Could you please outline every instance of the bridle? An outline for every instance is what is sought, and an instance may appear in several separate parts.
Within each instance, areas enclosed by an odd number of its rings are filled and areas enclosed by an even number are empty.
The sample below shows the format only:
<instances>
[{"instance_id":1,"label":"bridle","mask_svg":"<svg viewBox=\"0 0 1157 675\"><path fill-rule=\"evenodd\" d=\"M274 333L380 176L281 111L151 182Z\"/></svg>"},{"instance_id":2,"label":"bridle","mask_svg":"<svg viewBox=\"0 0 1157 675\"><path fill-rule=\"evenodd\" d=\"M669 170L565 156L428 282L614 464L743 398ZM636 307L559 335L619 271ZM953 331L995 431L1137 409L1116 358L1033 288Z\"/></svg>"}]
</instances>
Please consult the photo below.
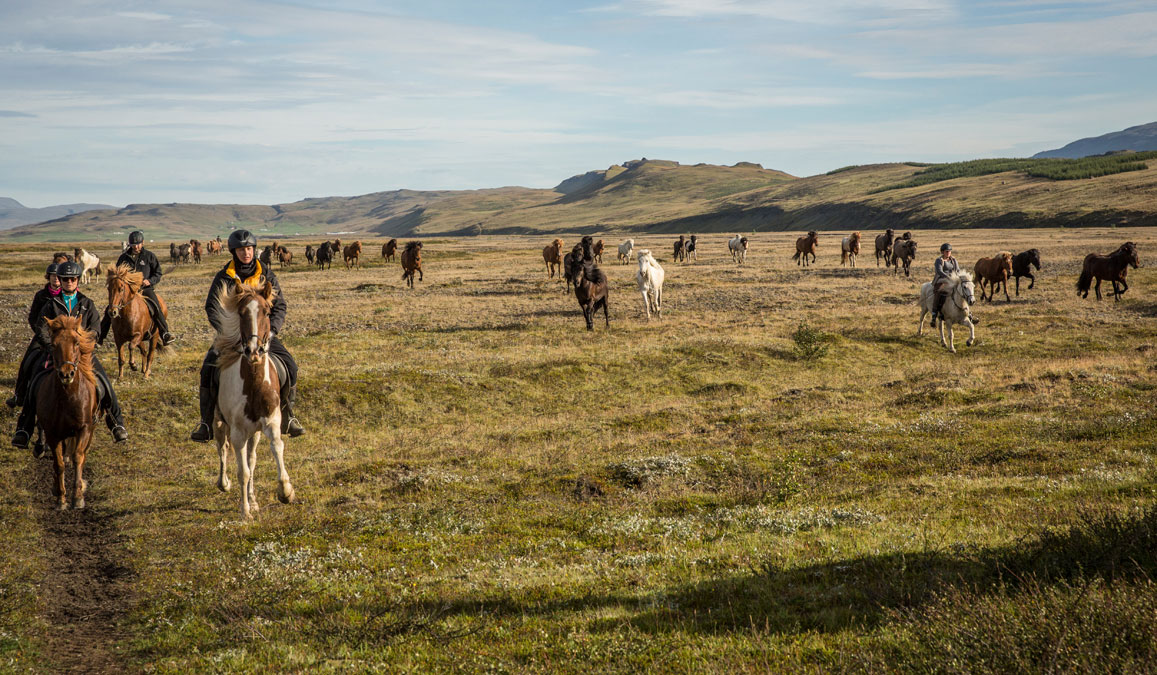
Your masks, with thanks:
<instances>
[{"instance_id":1,"label":"bridle","mask_svg":"<svg viewBox=\"0 0 1157 675\"><path fill-rule=\"evenodd\" d=\"M127 289L127 293L126 298L123 302L113 305L110 299L110 315L114 318L119 318L121 310L125 308L133 299L136 294L132 289L130 285Z\"/></svg>"}]
</instances>

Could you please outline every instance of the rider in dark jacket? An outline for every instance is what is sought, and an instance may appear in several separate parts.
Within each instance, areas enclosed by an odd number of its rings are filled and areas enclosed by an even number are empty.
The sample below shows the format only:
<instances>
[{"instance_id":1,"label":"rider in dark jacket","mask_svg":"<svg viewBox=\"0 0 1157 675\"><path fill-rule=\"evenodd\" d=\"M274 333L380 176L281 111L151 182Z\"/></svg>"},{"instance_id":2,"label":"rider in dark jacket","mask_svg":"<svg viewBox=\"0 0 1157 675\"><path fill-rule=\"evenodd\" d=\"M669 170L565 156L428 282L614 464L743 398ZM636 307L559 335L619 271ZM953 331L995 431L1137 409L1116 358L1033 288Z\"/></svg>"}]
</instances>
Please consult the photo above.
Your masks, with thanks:
<instances>
[{"instance_id":1,"label":"rider in dark jacket","mask_svg":"<svg viewBox=\"0 0 1157 675\"><path fill-rule=\"evenodd\" d=\"M162 276L160 264L155 254L143 247L144 237L142 231L133 231L129 237L129 246L117 259L115 266L126 265L141 273L143 277L140 292L146 299L150 315L160 334L163 345L169 345L176 340L169 331L166 317L161 310L154 288L160 283ZM111 327L111 315L106 311L101 327L99 338L102 343Z\"/></svg>"},{"instance_id":2,"label":"rider in dark jacket","mask_svg":"<svg viewBox=\"0 0 1157 675\"><path fill-rule=\"evenodd\" d=\"M29 325L35 335L30 341L22 358L18 371L13 396L6 400L6 405L10 408L21 406L26 398L28 381L39 359L38 348L39 344L35 337L36 325L41 310L46 302L53 297L61 293L61 284L56 274L58 267L58 263L52 263L47 268L45 273L46 285L35 294L29 311L28 320Z\"/></svg>"},{"instance_id":3,"label":"rider in dark jacket","mask_svg":"<svg viewBox=\"0 0 1157 675\"><path fill-rule=\"evenodd\" d=\"M96 335L100 327L100 316L93 302L78 290L78 279L81 273L81 267L73 261L58 265L57 275L62 285L60 294L52 297L44 303L35 321L34 329L39 358L45 358L51 354L51 337L46 321L62 316L82 317L82 327ZM128 439L121 410L112 386L98 358L93 353L92 362L93 370L100 383L102 391L101 408L107 411L106 422L116 442L120 443ZM33 392L29 390L17 424L17 430L12 439L12 445L25 448L35 427L36 406L32 396Z\"/></svg>"},{"instance_id":4,"label":"rider in dark jacket","mask_svg":"<svg viewBox=\"0 0 1157 675\"><path fill-rule=\"evenodd\" d=\"M294 415L293 408L296 396L297 364L278 337L286 318L287 304L275 275L271 269L266 269L256 258L256 237L248 230L236 230L228 237L228 247L233 259L213 279L205 305L207 316L214 329L221 332L219 293L237 283L256 285L268 279L275 291L269 318L271 334L269 352L283 362L286 368L288 381L281 385L282 432L294 438L306 432ZM216 408L217 388L216 365L219 353L211 347L202 363L199 392L200 422L189 438L198 442L207 442L213 438L212 424Z\"/></svg>"}]
</instances>

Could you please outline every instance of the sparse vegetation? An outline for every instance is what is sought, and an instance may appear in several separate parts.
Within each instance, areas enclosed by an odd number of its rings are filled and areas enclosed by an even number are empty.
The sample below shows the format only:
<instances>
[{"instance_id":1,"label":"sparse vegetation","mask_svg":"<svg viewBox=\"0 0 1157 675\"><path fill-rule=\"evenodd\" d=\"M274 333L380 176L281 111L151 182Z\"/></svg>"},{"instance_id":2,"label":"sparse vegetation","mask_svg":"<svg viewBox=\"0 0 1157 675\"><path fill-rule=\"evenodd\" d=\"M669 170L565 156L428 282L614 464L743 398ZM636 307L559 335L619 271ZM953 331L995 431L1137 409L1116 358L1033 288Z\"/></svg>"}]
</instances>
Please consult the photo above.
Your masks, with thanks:
<instances>
[{"instance_id":1,"label":"sparse vegetation","mask_svg":"<svg viewBox=\"0 0 1157 675\"><path fill-rule=\"evenodd\" d=\"M1132 171L1147 170L1147 161L1157 157L1157 151L1116 155L1089 157L1078 159L986 159L952 163L931 165L908 180L876 189L872 193L916 187L949 180L1016 171L1029 176L1057 180L1073 180L1098 177Z\"/></svg>"}]
</instances>

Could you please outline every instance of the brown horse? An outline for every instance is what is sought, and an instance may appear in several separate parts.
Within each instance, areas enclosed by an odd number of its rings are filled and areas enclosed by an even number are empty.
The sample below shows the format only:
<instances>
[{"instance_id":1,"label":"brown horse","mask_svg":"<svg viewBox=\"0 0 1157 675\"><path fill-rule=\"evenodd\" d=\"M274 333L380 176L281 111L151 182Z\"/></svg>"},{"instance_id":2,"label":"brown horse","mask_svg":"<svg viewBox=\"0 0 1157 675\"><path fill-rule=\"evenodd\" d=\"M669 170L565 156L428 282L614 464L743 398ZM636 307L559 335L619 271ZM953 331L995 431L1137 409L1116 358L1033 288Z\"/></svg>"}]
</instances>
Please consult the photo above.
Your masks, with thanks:
<instances>
[{"instance_id":1,"label":"brown horse","mask_svg":"<svg viewBox=\"0 0 1157 675\"><path fill-rule=\"evenodd\" d=\"M861 232L855 232L842 239L841 245L842 251L841 265L850 264L851 267L856 267L856 258L860 252Z\"/></svg>"},{"instance_id":2,"label":"brown horse","mask_svg":"<svg viewBox=\"0 0 1157 675\"><path fill-rule=\"evenodd\" d=\"M352 266L360 269L360 259L362 248L360 240L353 243L347 246L343 249L343 258L348 271Z\"/></svg>"},{"instance_id":3,"label":"brown horse","mask_svg":"<svg viewBox=\"0 0 1157 675\"><path fill-rule=\"evenodd\" d=\"M191 252L195 263L200 263L202 259L202 252L201 241L192 238L189 243L191 247Z\"/></svg>"},{"instance_id":4,"label":"brown horse","mask_svg":"<svg viewBox=\"0 0 1157 675\"><path fill-rule=\"evenodd\" d=\"M604 249L604 241L600 238L593 246L592 250L593 258L596 262L601 264L603 260L602 258Z\"/></svg>"},{"instance_id":5,"label":"brown horse","mask_svg":"<svg viewBox=\"0 0 1157 675\"><path fill-rule=\"evenodd\" d=\"M36 393L36 410L46 446L53 454L55 480L51 489L59 510L68 510L64 478L66 457L71 459L75 469L75 476L72 506L77 509L84 509L86 484L83 473L87 450L91 442L99 409L99 397L91 358L95 347L95 335L83 329L81 317L62 316L48 320L47 325L51 335L51 356L54 366L55 376L46 376Z\"/></svg>"},{"instance_id":6,"label":"brown horse","mask_svg":"<svg viewBox=\"0 0 1157 675\"><path fill-rule=\"evenodd\" d=\"M609 313L607 301L608 295L608 279L601 269L592 263L587 264L581 258L573 263L568 271L568 279L574 286L575 295L582 310L588 331L593 329L593 317L601 305L604 312L605 324L609 329Z\"/></svg>"},{"instance_id":7,"label":"brown horse","mask_svg":"<svg viewBox=\"0 0 1157 675\"><path fill-rule=\"evenodd\" d=\"M1126 279L1127 271L1130 265L1134 268L1140 268L1139 256L1136 246L1133 242L1126 242L1110 255L1102 255L1094 253L1088 254L1084 260L1082 272L1077 283L1077 291L1079 296L1087 298L1093 279L1096 279L1095 291L1098 300L1102 299L1100 288L1101 280L1108 280L1112 282L1115 301L1119 301L1122 294L1128 290Z\"/></svg>"},{"instance_id":8,"label":"brown horse","mask_svg":"<svg viewBox=\"0 0 1157 675\"><path fill-rule=\"evenodd\" d=\"M882 234L875 237L875 253L878 267L882 258L887 269L891 264L891 258L893 246L894 234L894 230L889 228Z\"/></svg>"},{"instance_id":9,"label":"brown horse","mask_svg":"<svg viewBox=\"0 0 1157 675\"><path fill-rule=\"evenodd\" d=\"M566 292L569 292L571 287L571 271L573 266L582 264L583 260L582 248L581 244L575 244L571 251L564 256L562 266L562 275L566 281Z\"/></svg>"},{"instance_id":10,"label":"brown horse","mask_svg":"<svg viewBox=\"0 0 1157 675\"><path fill-rule=\"evenodd\" d=\"M818 244L818 233L810 230L806 236L797 238L796 245L796 252L793 256L793 260L797 261L797 265L801 265L804 267L809 267L808 256L810 255L812 264L816 259L816 251Z\"/></svg>"},{"instance_id":11,"label":"brown horse","mask_svg":"<svg viewBox=\"0 0 1157 675\"><path fill-rule=\"evenodd\" d=\"M335 239L331 244L333 252L335 256L343 251L343 248L340 239Z\"/></svg>"},{"instance_id":12,"label":"brown horse","mask_svg":"<svg viewBox=\"0 0 1157 675\"><path fill-rule=\"evenodd\" d=\"M107 277L108 301L107 313L111 319L111 327L118 355L118 380L122 377L125 362L124 347L128 344L128 359L131 370L136 370L133 348L139 349L144 360L142 370L144 377L149 378L154 355L165 350L149 312L147 301L140 292L143 275L125 263L109 269ZM167 318L167 306L158 295L160 310Z\"/></svg>"},{"instance_id":13,"label":"brown horse","mask_svg":"<svg viewBox=\"0 0 1157 675\"><path fill-rule=\"evenodd\" d=\"M910 233L906 233L905 237L896 240L893 245L892 264L894 267L894 274L898 274L902 265L906 277L910 276L910 266L915 257L917 249L917 242L910 238Z\"/></svg>"},{"instance_id":14,"label":"brown horse","mask_svg":"<svg viewBox=\"0 0 1157 675\"><path fill-rule=\"evenodd\" d=\"M223 246L219 239L212 239L207 241L207 251L209 255L218 255L222 253Z\"/></svg>"},{"instance_id":15,"label":"brown horse","mask_svg":"<svg viewBox=\"0 0 1157 675\"><path fill-rule=\"evenodd\" d=\"M293 257L293 254L289 251L287 247L280 247L278 253L279 267L291 266Z\"/></svg>"},{"instance_id":16,"label":"brown horse","mask_svg":"<svg viewBox=\"0 0 1157 675\"><path fill-rule=\"evenodd\" d=\"M685 261L687 241L685 235L679 235L679 238L673 243L673 260L676 262L680 262Z\"/></svg>"},{"instance_id":17,"label":"brown horse","mask_svg":"<svg viewBox=\"0 0 1157 675\"><path fill-rule=\"evenodd\" d=\"M382 251L381 255L385 262L389 262L394 260L398 245L396 238L392 238L382 246Z\"/></svg>"},{"instance_id":18,"label":"brown horse","mask_svg":"<svg viewBox=\"0 0 1157 675\"><path fill-rule=\"evenodd\" d=\"M408 282L408 287L412 289L414 284L414 273L418 272L420 282L423 277L421 265L421 254L422 242L411 241L407 243L400 257L401 264L403 268L402 280Z\"/></svg>"},{"instance_id":19,"label":"brown horse","mask_svg":"<svg viewBox=\"0 0 1157 675\"><path fill-rule=\"evenodd\" d=\"M554 241L543 249L543 257L548 275L548 279L553 279L557 273L561 279L560 267L562 263L562 257L563 239L555 238Z\"/></svg>"},{"instance_id":20,"label":"brown horse","mask_svg":"<svg viewBox=\"0 0 1157 675\"><path fill-rule=\"evenodd\" d=\"M981 298L991 302L997 289L1003 285L1003 290L1006 297L1006 301L1010 302L1011 298L1007 292L1007 282L1012 274L1013 257L1010 251L1002 251L992 258L981 258L974 265L974 278L979 280L981 293ZM985 287L987 283L989 287L988 296L985 298Z\"/></svg>"},{"instance_id":21,"label":"brown horse","mask_svg":"<svg viewBox=\"0 0 1157 675\"><path fill-rule=\"evenodd\" d=\"M309 265L313 265L315 261L315 253L312 245L307 245L305 249L305 256Z\"/></svg>"}]
</instances>

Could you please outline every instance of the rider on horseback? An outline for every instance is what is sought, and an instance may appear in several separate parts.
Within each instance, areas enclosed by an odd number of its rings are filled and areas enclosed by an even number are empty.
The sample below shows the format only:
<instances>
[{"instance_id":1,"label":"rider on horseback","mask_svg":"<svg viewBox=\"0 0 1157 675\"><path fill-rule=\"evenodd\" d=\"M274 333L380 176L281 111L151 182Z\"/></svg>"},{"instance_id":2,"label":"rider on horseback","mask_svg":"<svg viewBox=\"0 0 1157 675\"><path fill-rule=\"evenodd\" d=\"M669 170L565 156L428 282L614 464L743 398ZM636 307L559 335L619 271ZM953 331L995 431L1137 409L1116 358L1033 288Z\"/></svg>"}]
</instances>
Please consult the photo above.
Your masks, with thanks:
<instances>
[{"instance_id":1,"label":"rider on horseback","mask_svg":"<svg viewBox=\"0 0 1157 675\"><path fill-rule=\"evenodd\" d=\"M228 237L228 247L233 259L214 277L205 306L210 323L221 332L219 294L238 283L258 287L268 280L275 290L269 319L272 334L268 350L269 354L275 356L285 365L288 380L281 385L282 433L294 438L306 432L295 416L292 408L296 397L297 365L278 337L286 317L287 305L273 270L265 268L255 256L257 241L255 236L247 230L236 230ZM213 438L212 425L216 408L217 388L217 351L210 348L201 367L199 395L200 422L189 438L197 442L207 442Z\"/></svg>"},{"instance_id":2,"label":"rider on horseback","mask_svg":"<svg viewBox=\"0 0 1157 675\"><path fill-rule=\"evenodd\" d=\"M143 278L140 291L141 295L145 297L150 316L160 334L163 346L168 346L177 339L168 330L167 319L161 309L155 291L155 286L160 283L162 276L161 268L156 255L143 247L144 238L142 231L134 231L129 236L129 246L117 259L115 266L126 265L141 273ZM107 335L112 321L111 315L106 311L99 334L101 343Z\"/></svg>"},{"instance_id":3,"label":"rider on horseback","mask_svg":"<svg viewBox=\"0 0 1157 675\"><path fill-rule=\"evenodd\" d=\"M50 298L61 295L61 284L57 274L59 265L55 262L47 267L45 274L46 285L34 295L28 317L28 323L34 334L27 347L20 364L14 389L14 395L5 401L8 408L15 408L23 404L27 395L28 381L32 374L38 359L38 342L35 336L37 320L44 305Z\"/></svg>"},{"instance_id":4,"label":"rider on horseback","mask_svg":"<svg viewBox=\"0 0 1157 675\"><path fill-rule=\"evenodd\" d=\"M944 303L948 296L949 276L960 271L959 265L952 252L952 247L950 243L945 243L940 246L941 257L936 259L934 266L933 288L935 296L930 327L936 328ZM969 320L973 323L978 323L975 317L969 313Z\"/></svg>"},{"instance_id":5,"label":"rider on horseback","mask_svg":"<svg viewBox=\"0 0 1157 675\"><path fill-rule=\"evenodd\" d=\"M100 328L99 314L92 300L78 291L78 279L82 271L80 265L74 262L65 262L58 266L56 273L61 285L61 292L57 295L52 295L42 306L34 322L37 358L32 360L33 368L26 381L30 382L42 362L46 370L52 361L43 362L51 353L51 342L47 327L47 320L63 316L81 317L84 329L97 334ZM121 410L112 386L95 353L92 359L92 366L102 391L101 408L106 411L106 422L117 444L128 439ZM35 427L36 407L32 391L29 387L17 425L17 430L12 438L12 444L25 449Z\"/></svg>"}]
</instances>

